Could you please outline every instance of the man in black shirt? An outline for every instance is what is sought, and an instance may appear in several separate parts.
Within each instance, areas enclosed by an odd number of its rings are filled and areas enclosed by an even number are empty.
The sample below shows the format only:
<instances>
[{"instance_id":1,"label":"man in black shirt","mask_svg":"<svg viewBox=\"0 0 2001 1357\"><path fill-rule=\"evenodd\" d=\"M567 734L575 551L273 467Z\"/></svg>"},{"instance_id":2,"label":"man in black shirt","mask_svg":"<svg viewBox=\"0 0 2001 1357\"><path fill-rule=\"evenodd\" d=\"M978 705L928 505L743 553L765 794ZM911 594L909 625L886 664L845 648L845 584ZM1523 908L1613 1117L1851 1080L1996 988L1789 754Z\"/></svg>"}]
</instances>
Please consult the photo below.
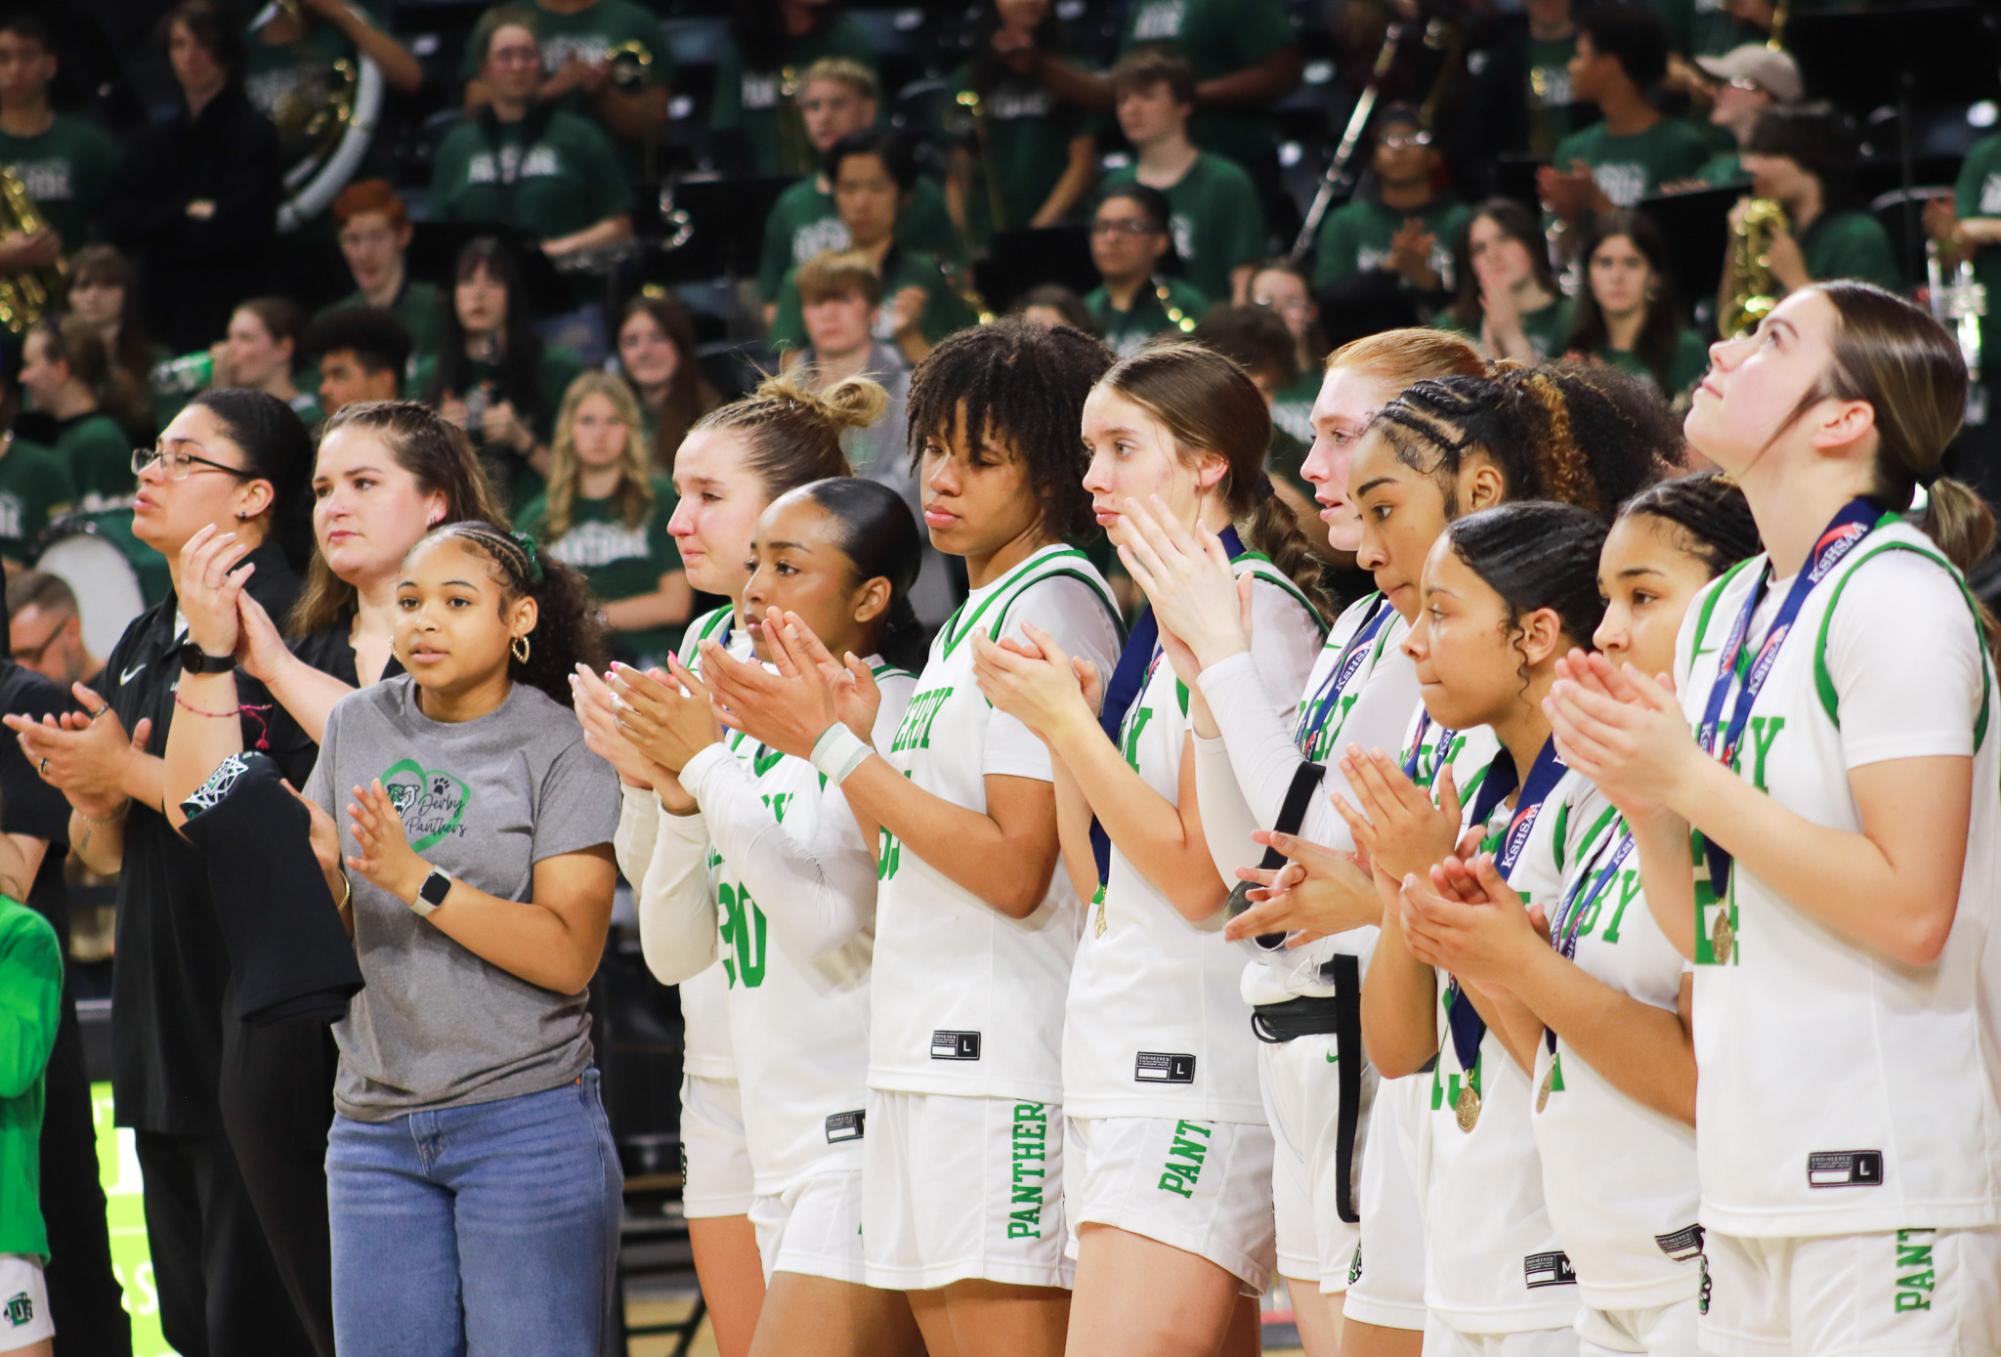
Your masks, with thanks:
<instances>
[{"instance_id":1,"label":"man in black shirt","mask_svg":"<svg viewBox=\"0 0 2001 1357\"><path fill-rule=\"evenodd\" d=\"M45 1272L51 1316L61 1332L66 1351L131 1357L130 1326L110 1259L105 1198L100 1185L92 1106L75 1003L65 970L56 1037L45 1072L45 1107L40 1145L41 1205L49 1236L50 1260ZM26 902L53 924L65 959L68 955L69 913L63 866L68 853L69 808L62 795L39 778L15 741L0 738L0 830L36 869ZM36 720L74 709L76 704L56 683L0 657L0 711Z\"/></svg>"}]
</instances>

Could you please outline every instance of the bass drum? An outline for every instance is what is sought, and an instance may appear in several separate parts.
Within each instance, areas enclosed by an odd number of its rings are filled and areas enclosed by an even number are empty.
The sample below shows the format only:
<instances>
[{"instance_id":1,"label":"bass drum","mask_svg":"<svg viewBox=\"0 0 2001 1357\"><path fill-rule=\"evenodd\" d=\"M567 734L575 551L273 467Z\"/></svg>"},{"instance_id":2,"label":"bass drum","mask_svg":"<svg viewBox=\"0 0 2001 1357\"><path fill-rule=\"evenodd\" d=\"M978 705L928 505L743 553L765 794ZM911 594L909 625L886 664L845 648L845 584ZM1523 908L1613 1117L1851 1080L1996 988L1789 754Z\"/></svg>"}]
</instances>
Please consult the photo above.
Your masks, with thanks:
<instances>
[{"instance_id":1,"label":"bass drum","mask_svg":"<svg viewBox=\"0 0 2001 1357\"><path fill-rule=\"evenodd\" d=\"M39 540L34 568L64 579L76 597L86 645L96 656L108 655L129 625L153 604L164 598L171 584L164 557L132 535L130 508L122 507L69 515L48 526Z\"/></svg>"}]
</instances>

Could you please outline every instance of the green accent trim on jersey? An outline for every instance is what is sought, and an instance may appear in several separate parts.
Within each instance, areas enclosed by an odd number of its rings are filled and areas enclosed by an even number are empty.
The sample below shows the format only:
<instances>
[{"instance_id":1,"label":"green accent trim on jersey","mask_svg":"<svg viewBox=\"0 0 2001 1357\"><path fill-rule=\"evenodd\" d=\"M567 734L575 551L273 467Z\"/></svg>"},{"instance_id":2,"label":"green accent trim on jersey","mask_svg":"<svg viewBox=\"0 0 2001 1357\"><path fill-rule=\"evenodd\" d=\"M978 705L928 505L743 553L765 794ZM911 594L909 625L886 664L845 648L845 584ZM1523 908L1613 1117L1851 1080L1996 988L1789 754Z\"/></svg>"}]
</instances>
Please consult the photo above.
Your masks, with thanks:
<instances>
[{"instance_id":1,"label":"green accent trim on jersey","mask_svg":"<svg viewBox=\"0 0 2001 1357\"><path fill-rule=\"evenodd\" d=\"M1814 663L1814 676L1817 693L1830 721L1839 730L1838 695L1827 664L1826 654L1832 619L1846 585L1856 572L1871 559L1892 551L1906 551L1932 561L1944 569L1957 586L1971 614L1982 659L1982 702L1975 728L1975 749L1981 748L1990 718L1992 690L1992 674L1988 656L1988 645L1977 602L1960 572L1941 553L1920 544L1892 540L1866 551L1836 580L1818 631Z\"/></svg>"},{"instance_id":2,"label":"green accent trim on jersey","mask_svg":"<svg viewBox=\"0 0 2001 1357\"><path fill-rule=\"evenodd\" d=\"M1765 559L1760 557L1752 557L1736 564L1719 577L1709 586L1698 613L1696 630L1692 641L1691 660L1703 653L1702 643L1714 613L1721 599L1735 577L1755 560Z\"/></svg>"},{"instance_id":3,"label":"green accent trim on jersey","mask_svg":"<svg viewBox=\"0 0 2001 1357\"><path fill-rule=\"evenodd\" d=\"M996 601L1006 598L1011 602L1019 583L1025 588L1025 579L1050 562L1070 559L1089 560L1083 551L1073 548L1067 548L1048 555L1034 554L1003 577L959 629L958 624L966 605L962 602L946 620L939 632L945 641L943 656L949 656L973 629L978 626L982 616ZM1057 573L1074 573L1090 581L1090 576L1071 570ZM993 629L997 634L1000 618ZM1115 620L1117 613L1115 606L1112 610Z\"/></svg>"},{"instance_id":4,"label":"green accent trim on jersey","mask_svg":"<svg viewBox=\"0 0 2001 1357\"><path fill-rule=\"evenodd\" d=\"M871 667L870 672L872 677L879 681L885 678L896 677L915 679L916 676L909 671L885 662Z\"/></svg>"},{"instance_id":5,"label":"green accent trim on jersey","mask_svg":"<svg viewBox=\"0 0 2001 1357\"><path fill-rule=\"evenodd\" d=\"M702 640L709 639L719 627L728 623L733 616L733 605L724 604L690 623L683 636L678 657L691 671L698 672L699 644Z\"/></svg>"},{"instance_id":6,"label":"green accent trim on jersey","mask_svg":"<svg viewBox=\"0 0 2001 1357\"><path fill-rule=\"evenodd\" d=\"M1279 587L1293 597L1307 612L1324 635L1330 627L1328 621L1295 582L1278 569L1266 554L1248 550L1232 560L1233 572L1239 576L1247 572Z\"/></svg>"},{"instance_id":7,"label":"green accent trim on jersey","mask_svg":"<svg viewBox=\"0 0 2001 1357\"><path fill-rule=\"evenodd\" d=\"M1570 806L1567 802L1560 802L1558 807L1553 838L1553 855L1556 867L1561 871L1567 870L1565 844Z\"/></svg>"},{"instance_id":8,"label":"green accent trim on jersey","mask_svg":"<svg viewBox=\"0 0 2001 1357\"><path fill-rule=\"evenodd\" d=\"M1122 648L1127 634L1123 620L1116 603L1102 579L1093 571L1063 568L1039 574L1016 589L993 621L988 635L997 639L1005 624L1008 608L1033 585L1050 579L1068 577L1075 578L1087 584L1113 625L1119 643Z\"/></svg>"},{"instance_id":9,"label":"green accent trim on jersey","mask_svg":"<svg viewBox=\"0 0 2001 1357\"><path fill-rule=\"evenodd\" d=\"M1587 830L1580 843L1578 851L1578 861L1582 862L1588 860L1593 845L1615 820L1617 816L1616 808L1608 805Z\"/></svg>"}]
</instances>

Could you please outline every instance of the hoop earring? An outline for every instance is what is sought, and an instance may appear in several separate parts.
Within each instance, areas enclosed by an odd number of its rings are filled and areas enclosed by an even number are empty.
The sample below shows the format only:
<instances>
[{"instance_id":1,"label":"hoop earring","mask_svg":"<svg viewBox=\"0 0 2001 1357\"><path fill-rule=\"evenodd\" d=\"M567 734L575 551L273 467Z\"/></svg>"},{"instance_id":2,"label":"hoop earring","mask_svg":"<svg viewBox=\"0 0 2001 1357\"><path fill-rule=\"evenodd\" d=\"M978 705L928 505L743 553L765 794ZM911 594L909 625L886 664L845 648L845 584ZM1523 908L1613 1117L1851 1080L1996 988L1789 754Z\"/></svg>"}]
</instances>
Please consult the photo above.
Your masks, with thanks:
<instances>
[{"instance_id":1,"label":"hoop earring","mask_svg":"<svg viewBox=\"0 0 2001 1357\"><path fill-rule=\"evenodd\" d=\"M515 636L510 645L510 651L516 661L525 666L529 661L531 653L531 644L526 634Z\"/></svg>"}]
</instances>

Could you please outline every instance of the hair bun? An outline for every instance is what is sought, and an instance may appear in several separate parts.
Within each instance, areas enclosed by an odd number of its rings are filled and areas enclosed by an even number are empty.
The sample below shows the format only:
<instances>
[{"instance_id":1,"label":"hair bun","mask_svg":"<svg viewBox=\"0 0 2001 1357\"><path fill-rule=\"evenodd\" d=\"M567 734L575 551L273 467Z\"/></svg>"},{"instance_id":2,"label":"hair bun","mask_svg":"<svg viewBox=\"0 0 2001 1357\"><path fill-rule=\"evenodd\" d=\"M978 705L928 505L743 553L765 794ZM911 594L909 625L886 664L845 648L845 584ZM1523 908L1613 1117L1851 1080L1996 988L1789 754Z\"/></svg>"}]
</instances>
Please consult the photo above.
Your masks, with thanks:
<instances>
[{"instance_id":1,"label":"hair bun","mask_svg":"<svg viewBox=\"0 0 2001 1357\"><path fill-rule=\"evenodd\" d=\"M815 392L798 377L791 374L780 374L764 378L754 393L756 399L799 406L812 417L825 422L837 429L864 429L875 423L887 409L890 398L879 383L864 377L844 378L821 392Z\"/></svg>"}]
</instances>

